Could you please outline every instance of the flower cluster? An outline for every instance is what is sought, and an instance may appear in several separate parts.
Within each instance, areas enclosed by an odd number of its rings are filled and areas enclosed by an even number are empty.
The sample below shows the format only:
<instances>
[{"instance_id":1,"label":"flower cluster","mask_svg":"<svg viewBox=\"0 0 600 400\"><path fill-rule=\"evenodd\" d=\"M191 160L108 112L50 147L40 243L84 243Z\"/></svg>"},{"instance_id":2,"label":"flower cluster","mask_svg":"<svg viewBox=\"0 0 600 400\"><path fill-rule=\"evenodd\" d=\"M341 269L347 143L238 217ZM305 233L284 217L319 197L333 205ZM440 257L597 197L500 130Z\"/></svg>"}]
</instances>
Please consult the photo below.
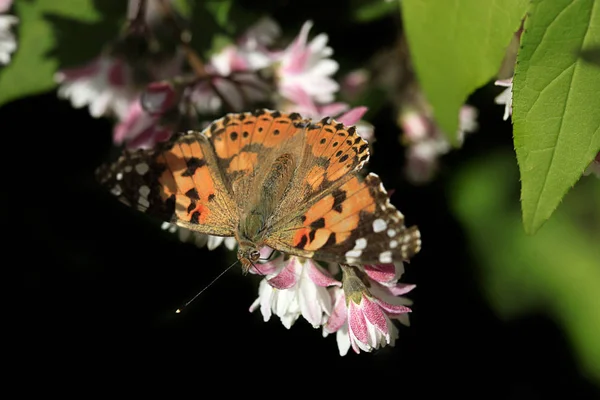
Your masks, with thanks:
<instances>
[{"instance_id":1,"label":"flower cluster","mask_svg":"<svg viewBox=\"0 0 600 400\"><path fill-rule=\"evenodd\" d=\"M176 48L169 51L152 51L147 37L157 38L162 25L171 23L177 12L168 2L156 0L130 0L129 29L100 55L86 65L60 70L55 78L59 85L59 96L69 99L74 107L88 107L93 117L108 116L118 119L112 135L115 144L125 144L131 148L148 148L167 139L175 132L191 129L200 130L211 121L227 112L237 112L264 106L283 111L300 112L304 117L320 119L329 115L345 123L356 123L360 134L370 138L373 128L361 119L367 111L366 107L351 108L348 104L334 101L340 85L332 78L340 66L331 58L333 51L327 44L327 34L319 34L309 40L312 21L305 22L297 36L286 48L274 48L274 44L281 35L281 29L276 22L268 18L261 18L232 43L215 52L205 62L184 41L175 46L157 46L161 48ZM146 50L140 54L140 41ZM132 4L147 6L135 8Z\"/></svg>"},{"instance_id":2,"label":"flower cluster","mask_svg":"<svg viewBox=\"0 0 600 400\"><path fill-rule=\"evenodd\" d=\"M18 18L12 15L7 14L11 7L14 0L0 0L0 65L5 65L9 63L11 59L11 54L15 52L17 48L17 40L11 28L19 22Z\"/></svg>"},{"instance_id":3,"label":"flower cluster","mask_svg":"<svg viewBox=\"0 0 600 400\"><path fill-rule=\"evenodd\" d=\"M341 265L342 275L341 281L334 278L331 270L333 266L328 270L311 260L292 256L287 258L282 255L274 260L257 266L250 271L265 276L260 283L258 297L250 308L251 312L259 309L265 321L276 315L288 330L301 316L315 328L321 328L324 337L335 333L340 356L346 355L350 347L357 353L361 351L368 352L387 345L393 346L398 336L398 330L392 321L396 320L405 325L409 325L410 300L401 296L411 290L416 286L397 283L404 270L402 263L377 265L353 266Z\"/></svg>"}]
</instances>

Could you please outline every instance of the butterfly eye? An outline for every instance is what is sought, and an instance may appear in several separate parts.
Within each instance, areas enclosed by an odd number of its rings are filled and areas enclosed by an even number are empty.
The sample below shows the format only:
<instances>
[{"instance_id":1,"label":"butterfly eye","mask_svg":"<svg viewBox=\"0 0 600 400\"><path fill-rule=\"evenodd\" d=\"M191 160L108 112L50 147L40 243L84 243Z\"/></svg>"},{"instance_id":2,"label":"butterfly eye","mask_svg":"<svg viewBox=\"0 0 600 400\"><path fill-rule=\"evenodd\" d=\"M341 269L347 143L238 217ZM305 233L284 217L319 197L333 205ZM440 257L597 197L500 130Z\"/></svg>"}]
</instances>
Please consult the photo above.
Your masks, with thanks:
<instances>
[{"instance_id":1,"label":"butterfly eye","mask_svg":"<svg viewBox=\"0 0 600 400\"><path fill-rule=\"evenodd\" d=\"M252 250L251 252L250 250L249 256L252 262L253 261L257 261L260 257L260 252L257 250Z\"/></svg>"}]
</instances>

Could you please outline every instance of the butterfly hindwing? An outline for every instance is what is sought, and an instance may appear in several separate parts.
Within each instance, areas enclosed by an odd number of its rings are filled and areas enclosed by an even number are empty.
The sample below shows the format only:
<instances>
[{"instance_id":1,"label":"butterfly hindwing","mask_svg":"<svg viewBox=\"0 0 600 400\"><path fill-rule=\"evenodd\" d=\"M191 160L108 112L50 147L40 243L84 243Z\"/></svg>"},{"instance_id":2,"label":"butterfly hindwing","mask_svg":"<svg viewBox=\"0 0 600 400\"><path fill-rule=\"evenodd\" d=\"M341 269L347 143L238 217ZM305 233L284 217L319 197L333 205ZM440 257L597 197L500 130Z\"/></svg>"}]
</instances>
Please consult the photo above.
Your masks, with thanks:
<instances>
[{"instance_id":1,"label":"butterfly hindwing","mask_svg":"<svg viewBox=\"0 0 600 400\"><path fill-rule=\"evenodd\" d=\"M391 204L379 178L374 174L369 174L365 179L355 174L310 206L287 225L272 233L272 243L267 243L273 248L285 248L285 252L315 259L343 263L389 263L395 261L407 260L419 251L421 242L419 232L415 227L405 228L403 215Z\"/></svg>"},{"instance_id":2,"label":"butterfly hindwing","mask_svg":"<svg viewBox=\"0 0 600 400\"><path fill-rule=\"evenodd\" d=\"M237 213L217 167L216 160L207 140L202 134L191 132L187 134L174 136L170 141L149 150L125 151L115 163L101 167L97 172L99 181L124 203L163 220L203 233L222 236L233 236L237 223Z\"/></svg>"}]
</instances>

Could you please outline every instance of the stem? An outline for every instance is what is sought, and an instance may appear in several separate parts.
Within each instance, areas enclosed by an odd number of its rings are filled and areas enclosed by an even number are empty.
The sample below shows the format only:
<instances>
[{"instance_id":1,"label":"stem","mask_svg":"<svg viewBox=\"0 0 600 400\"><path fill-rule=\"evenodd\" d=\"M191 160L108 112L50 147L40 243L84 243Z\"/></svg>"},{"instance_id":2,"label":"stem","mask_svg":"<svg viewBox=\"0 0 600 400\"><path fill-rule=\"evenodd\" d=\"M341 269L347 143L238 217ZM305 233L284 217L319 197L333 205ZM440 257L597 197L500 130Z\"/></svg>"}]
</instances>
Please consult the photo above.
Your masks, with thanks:
<instances>
[{"instance_id":1,"label":"stem","mask_svg":"<svg viewBox=\"0 0 600 400\"><path fill-rule=\"evenodd\" d=\"M199 77L205 77L207 74L204 63L199 55L193 50L189 44L192 38L191 32L187 29L184 29L179 23L168 0L160 0L160 3L166 16L179 36L178 38L186 56L188 63L194 72Z\"/></svg>"}]
</instances>

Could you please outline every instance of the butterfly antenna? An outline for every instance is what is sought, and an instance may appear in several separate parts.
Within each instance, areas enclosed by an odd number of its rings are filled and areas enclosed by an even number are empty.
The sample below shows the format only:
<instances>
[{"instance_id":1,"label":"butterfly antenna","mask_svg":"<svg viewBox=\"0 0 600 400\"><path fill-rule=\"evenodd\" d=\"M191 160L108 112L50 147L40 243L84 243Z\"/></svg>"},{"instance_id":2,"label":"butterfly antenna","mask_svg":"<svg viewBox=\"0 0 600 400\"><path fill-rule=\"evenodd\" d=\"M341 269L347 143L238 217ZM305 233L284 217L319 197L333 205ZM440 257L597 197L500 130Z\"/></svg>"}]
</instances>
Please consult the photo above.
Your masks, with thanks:
<instances>
[{"instance_id":1,"label":"butterfly antenna","mask_svg":"<svg viewBox=\"0 0 600 400\"><path fill-rule=\"evenodd\" d=\"M188 301L180 308L179 308L174 312L177 313L181 313L183 309L187 307L188 305L194 301L206 290L211 286L221 277L239 262L239 260L237 260L224 270L218 275L208 284L202 289L193 297Z\"/></svg>"}]
</instances>

